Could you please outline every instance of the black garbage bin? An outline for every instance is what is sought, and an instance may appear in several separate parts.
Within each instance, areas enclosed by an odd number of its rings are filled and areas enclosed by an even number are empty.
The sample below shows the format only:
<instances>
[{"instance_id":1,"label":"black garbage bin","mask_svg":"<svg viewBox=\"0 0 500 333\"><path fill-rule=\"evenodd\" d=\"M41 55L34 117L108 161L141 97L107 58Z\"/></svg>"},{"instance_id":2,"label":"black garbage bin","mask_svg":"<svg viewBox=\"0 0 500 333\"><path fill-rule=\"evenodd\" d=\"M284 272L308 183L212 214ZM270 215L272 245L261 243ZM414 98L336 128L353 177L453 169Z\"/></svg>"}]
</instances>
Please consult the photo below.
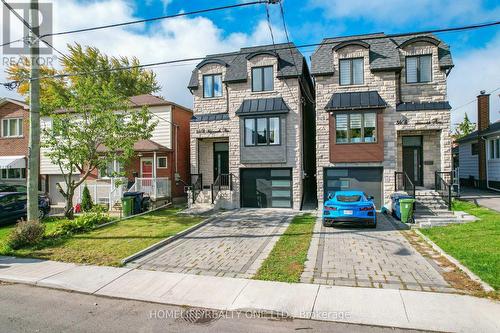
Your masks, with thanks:
<instances>
[{"instance_id":1,"label":"black garbage bin","mask_svg":"<svg viewBox=\"0 0 500 333\"><path fill-rule=\"evenodd\" d=\"M141 213L143 210L143 202L144 192L126 192L122 195L125 197L132 197L134 198L133 203L132 214L135 215Z\"/></svg>"}]
</instances>

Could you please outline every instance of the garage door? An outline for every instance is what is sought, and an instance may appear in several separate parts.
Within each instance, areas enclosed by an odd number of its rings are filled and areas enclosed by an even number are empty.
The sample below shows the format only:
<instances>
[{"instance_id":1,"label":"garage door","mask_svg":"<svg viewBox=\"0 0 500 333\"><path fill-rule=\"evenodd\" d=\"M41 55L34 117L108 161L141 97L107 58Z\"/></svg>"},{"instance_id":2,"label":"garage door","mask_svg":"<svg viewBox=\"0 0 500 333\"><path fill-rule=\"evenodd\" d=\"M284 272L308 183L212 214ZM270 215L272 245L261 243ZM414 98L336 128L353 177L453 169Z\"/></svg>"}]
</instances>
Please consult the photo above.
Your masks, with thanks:
<instances>
[{"instance_id":1,"label":"garage door","mask_svg":"<svg viewBox=\"0 0 500 333\"><path fill-rule=\"evenodd\" d=\"M279 208L292 208L292 182L291 169L241 169L241 206L251 208L264 208L268 207Z\"/></svg>"},{"instance_id":2,"label":"garage door","mask_svg":"<svg viewBox=\"0 0 500 333\"><path fill-rule=\"evenodd\" d=\"M373 196L377 209L380 209L382 204L382 188L383 168L379 167L353 167L349 168L326 168L324 171L324 177L325 199L329 192L335 192L341 190L360 190L365 192L368 196Z\"/></svg>"}]
</instances>

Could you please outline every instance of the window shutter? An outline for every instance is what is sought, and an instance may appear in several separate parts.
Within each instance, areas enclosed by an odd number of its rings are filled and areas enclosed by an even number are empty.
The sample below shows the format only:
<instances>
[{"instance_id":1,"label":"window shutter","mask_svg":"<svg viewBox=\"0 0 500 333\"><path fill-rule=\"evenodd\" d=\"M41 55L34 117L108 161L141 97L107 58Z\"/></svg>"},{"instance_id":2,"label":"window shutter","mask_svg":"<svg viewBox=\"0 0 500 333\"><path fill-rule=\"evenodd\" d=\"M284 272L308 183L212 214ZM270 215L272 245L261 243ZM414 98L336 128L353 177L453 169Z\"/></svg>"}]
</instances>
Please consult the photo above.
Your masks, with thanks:
<instances>
[{"instance_id":1,"label":"window shutter","mask_svg":"<svg viewBox=\"0 0 500 333\"><path fill-rule=\"evenodd\" d=\"M417 82L417 57L407 57L406 60L406 79L407 83L413 83Z\"/></svg>"},{"instance_id":2,"label":"window shutter","mask_svg":"<svg viewBox=\"0 0 500 333\"><path fill-rule=\"evenodd\" d=\"M340 70L340 84L343 85L347 85L351 84L351 67L350 65L351 61L349 60L340 60L339 64Z\"/></svg>"}]
</instances>

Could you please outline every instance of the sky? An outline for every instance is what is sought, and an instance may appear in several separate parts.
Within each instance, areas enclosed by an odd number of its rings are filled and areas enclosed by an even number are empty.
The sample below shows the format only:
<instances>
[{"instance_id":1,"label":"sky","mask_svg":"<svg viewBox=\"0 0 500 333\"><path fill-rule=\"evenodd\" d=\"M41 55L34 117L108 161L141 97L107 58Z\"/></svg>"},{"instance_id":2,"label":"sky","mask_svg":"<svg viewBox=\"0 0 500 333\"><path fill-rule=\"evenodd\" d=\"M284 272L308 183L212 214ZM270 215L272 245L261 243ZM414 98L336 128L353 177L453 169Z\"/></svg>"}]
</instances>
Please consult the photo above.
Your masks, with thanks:
<instances>
[{"instance_id":1,"label":"sky","mask_svg":"<svg viewBox=\"0 0 500 333\"><path fill-rule=\"evenodd\" d=\"M65 52L67 43L78 43L97 47L107 55L136 57L143 63L204 56L208 54L239 50L240 47L272 43L266 16L266 5L260 4L233 9L104 30L54 37L53 44L58 50ZM291 40L297 45L319 43L323 38L376 32L399 33L435 29L495 21L500 20L500 2L496 0L409 0L283 0L286 22ZM491 92L491 121L500 120L500 25L479 30L443 33L437 35L450 46L455 65L448 78L448 99L452 107L452 124L460 123L466 111L472 121L476 121L476 106L475 99L481 90ZM53 32L191 11L218 6L247 2L239 0L52 0L53 10ZM152 68L157 74L161 90L158 94L169 100L192 107L192 96L186 87L192 70L197 61L187 63L167 65ZM276 42L286 41L283 25L278 5L270 5L269 9L272 31ZM21 23L14 23L8 28L11 40L23 36ZM0 67L0 82L6 81L4 73L7 55L0 49L2 60ZM0 86L0 96L19 98L16 94ZM300 49L308 61L315 47ZM7 0L11 3L22 2L17 0ZM2 29L6 29L1 15ZM4 43L3 32L0 37Z\"/></svg>"}]
</instances>

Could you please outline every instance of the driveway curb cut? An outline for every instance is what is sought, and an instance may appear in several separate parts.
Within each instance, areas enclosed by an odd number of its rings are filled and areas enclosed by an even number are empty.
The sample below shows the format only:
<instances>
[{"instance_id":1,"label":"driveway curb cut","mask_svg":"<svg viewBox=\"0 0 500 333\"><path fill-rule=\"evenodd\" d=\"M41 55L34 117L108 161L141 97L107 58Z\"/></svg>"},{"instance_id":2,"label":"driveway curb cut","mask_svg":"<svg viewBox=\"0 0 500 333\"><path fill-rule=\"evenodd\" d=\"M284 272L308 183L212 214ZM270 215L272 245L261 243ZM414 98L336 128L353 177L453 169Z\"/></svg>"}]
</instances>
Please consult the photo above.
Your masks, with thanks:
<instances>
[{"instance_id":1,"label":"driveway curb cut","mask_svg":"<svg viewBox=\"0 0 500 333\"><path fill-rule=\"evenodd\" d=\"M415 232L421 237L435 250L455 265L461 270L472 280L479 283L487 293L495 290L488 284L462 264L456 259L448 254L430 239L418 230L414 229Z\"/></svg>"},{"instance_id":2,"label":"driveway curb cut","mask_svg":"<svg viewBox=\"0 0 500 333\"><path fill-rule=\"evenodd\" d=\"M202 227L211 222L217 218L221 217L222 214L218 214L208 218L195 225L176 234L160 241L132 255L121 260L121 264L126 264L136 259L152 252L170 243L171 243L179 238L184 236Z\"/></svg>"}]
</instances>

